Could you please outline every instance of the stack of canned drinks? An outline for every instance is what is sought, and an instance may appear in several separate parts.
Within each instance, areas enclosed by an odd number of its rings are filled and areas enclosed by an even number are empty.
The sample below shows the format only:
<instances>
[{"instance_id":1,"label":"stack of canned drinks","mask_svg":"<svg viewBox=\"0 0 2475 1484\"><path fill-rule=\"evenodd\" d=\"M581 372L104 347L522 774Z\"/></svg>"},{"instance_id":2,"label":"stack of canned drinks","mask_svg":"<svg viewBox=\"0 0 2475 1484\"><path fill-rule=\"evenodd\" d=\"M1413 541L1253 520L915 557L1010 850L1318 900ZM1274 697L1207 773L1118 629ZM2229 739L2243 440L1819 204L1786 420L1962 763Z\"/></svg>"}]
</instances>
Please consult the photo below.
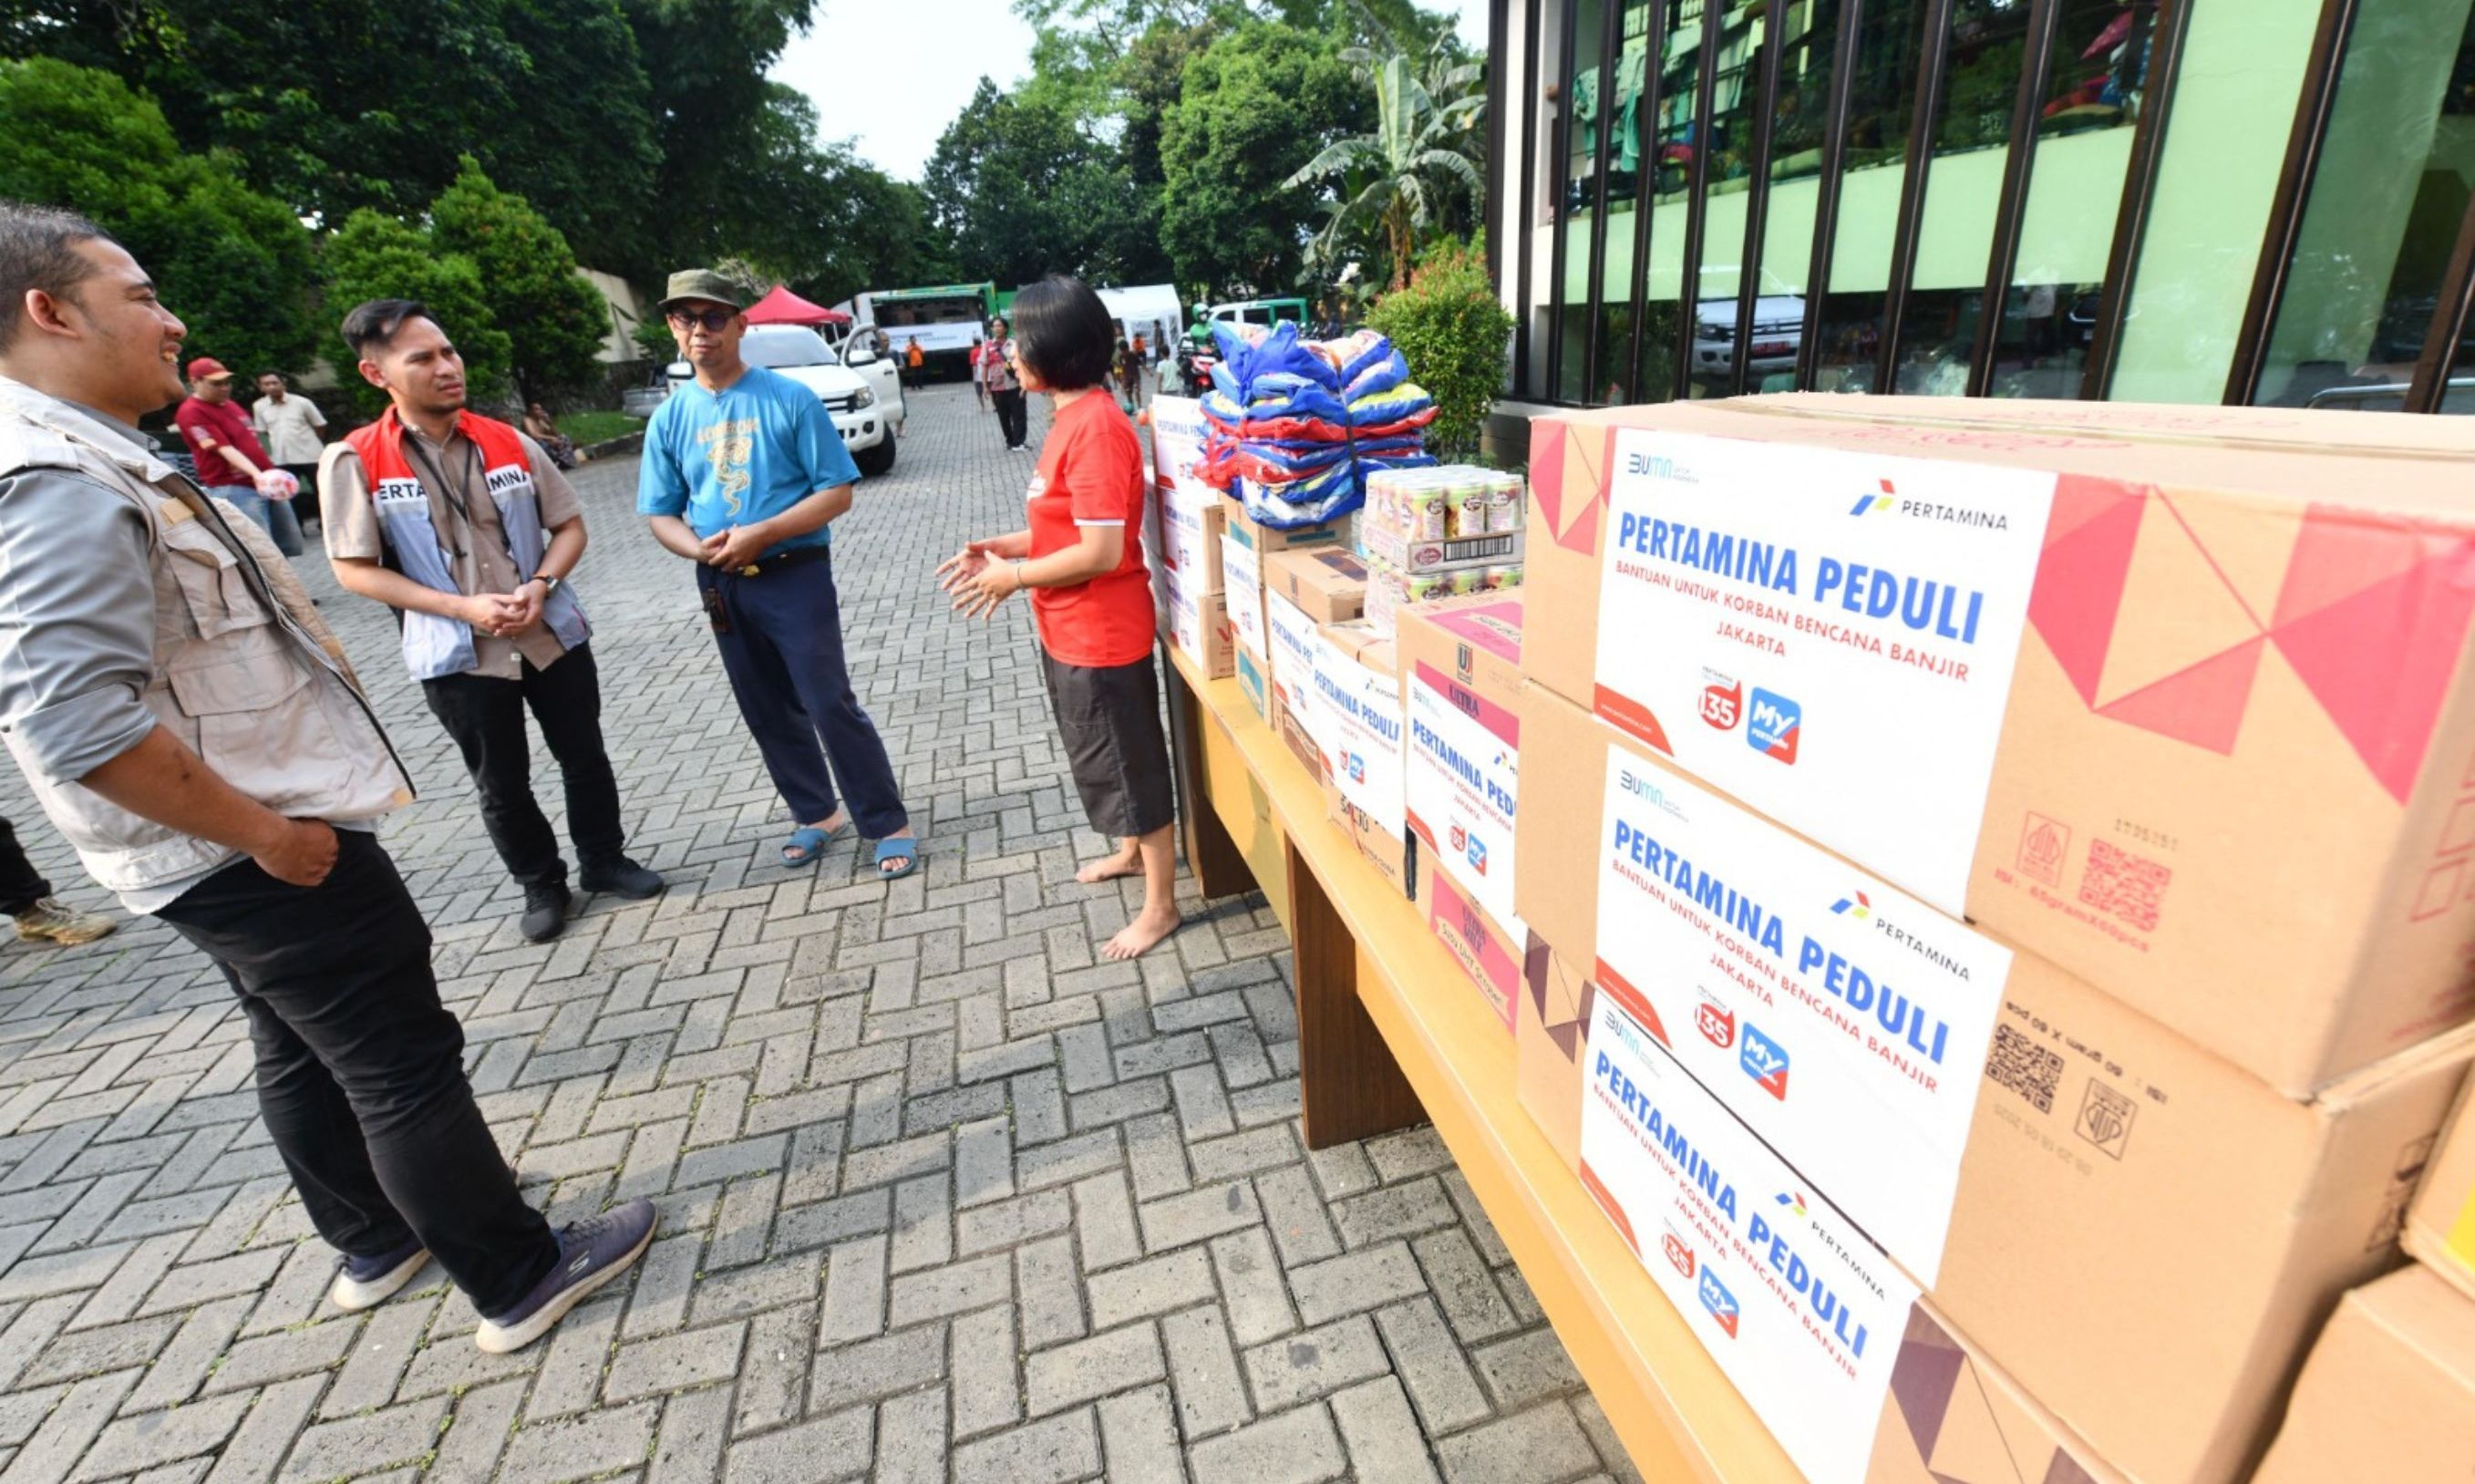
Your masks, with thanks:
<instances>
[{"instance_id":1,"label":"stack of canned drinks","mask_svg":"<svg viewBox=\"0 0 2475 1484\"><path fill-rule=\"evenodd\" d=\"M1522 576L1527 485L1521 475L1473 465L1378 471L1367 476L1365 501L1358 519L1358 549L1370 571L1365 614L1381 632L1392 633L1399 605L1518 586Z\"/></svg>"}]
</instances>

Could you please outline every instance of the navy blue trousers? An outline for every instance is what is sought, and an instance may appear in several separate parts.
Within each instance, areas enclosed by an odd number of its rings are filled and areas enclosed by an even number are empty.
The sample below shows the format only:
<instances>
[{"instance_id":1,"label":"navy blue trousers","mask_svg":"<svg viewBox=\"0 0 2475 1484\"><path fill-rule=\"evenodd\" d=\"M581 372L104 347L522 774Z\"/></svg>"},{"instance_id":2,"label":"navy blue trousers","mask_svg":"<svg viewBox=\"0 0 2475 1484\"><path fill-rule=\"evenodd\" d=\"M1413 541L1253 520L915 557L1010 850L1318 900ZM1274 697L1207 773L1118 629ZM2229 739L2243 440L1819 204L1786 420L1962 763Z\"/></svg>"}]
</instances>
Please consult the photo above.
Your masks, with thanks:
<instances>
[{"instance_id":1,"label":"navy blue trousers","mask_svg":"<svg viewBox=\"0 0 2475 1484\"><path fill-rule=\"evenodd\" d=\"M740 710L778 791L799 823L822 821L837 810L837 781L861 837L878 840L907 828L907 815L885 746L871 718L857 699L848 677L830 558L744 576L698 565L699 587L719 596L726 628L715 640Z\"/></svg>"}]
</instances>

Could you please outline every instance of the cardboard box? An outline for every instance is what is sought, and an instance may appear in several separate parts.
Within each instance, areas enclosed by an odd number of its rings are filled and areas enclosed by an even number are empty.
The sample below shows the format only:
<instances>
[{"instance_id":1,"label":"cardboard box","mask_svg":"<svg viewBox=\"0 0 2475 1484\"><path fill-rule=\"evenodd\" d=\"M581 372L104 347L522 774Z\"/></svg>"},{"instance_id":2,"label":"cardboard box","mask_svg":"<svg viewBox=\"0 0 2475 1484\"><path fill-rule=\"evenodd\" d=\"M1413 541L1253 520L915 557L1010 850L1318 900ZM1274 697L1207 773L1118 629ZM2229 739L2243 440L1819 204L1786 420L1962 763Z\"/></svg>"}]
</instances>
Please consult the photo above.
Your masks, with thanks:
<instances>
[{"instance_id":1,"label":"cardboard box","mask_svg":"<svg viewBox=\"0 0 2475 1484\"><path fill-rule=\"evenodd\" d=\"M1414 894L1417 853L1414 840L1387 829L1336 792L1329 795L1334 807L1333 820L1351 835L1360 854L1393 888L1406 897Z\"/></svg>"},{"instance_id":2,"label":"cardboard box","mask_svg":"<svg viewBox=\"0 0 2475 1484\"><path fill-rule=\"evenodd\" d=\"M1229 625L1224 596L1217 592L1198 595L1188 589L1176 573L1169 573L1162 584L1166 593L1172 642L1197 663L1209 679L1230 678L1235 672L1235 646Z\"/></svg>"},{"instance_id":3,"label":"cardboard box","mask_svg":"<svg viewBox=\"0 0 2475 1484\"><path fill-rule=\"evenodd\" d=\"M1272 718L1268 678L1264 661L1242 644L1233 644L1233 670L1241 692L1255 711L1269 723ZM1233 623L1233 641L1235 637L1235 627Z\"/></svg>"},{"instance_id":4,"label":"cardboard box","mask_svg":"<svg viewBox=\"0 0 2475 1484\"><path fill-rule=\"evenodd\" d=\"M1383 833L1397 840L1406 837L1404 767L1405 735L1397 653L1392 642L1379 638L1363 620L1322 625L1316 637L1313 724L1333 786L1349 804L1366 815ZM1406 878L1399 884L1406 894L1409 888Z\"/></svg>"},{"instance_id":5,"label":"cardboard box","mask_svg":"<svg viewBox=\"0 0 2475 1484\"><path fill-rule=\"evenodd\" d=\"M1317 623L1289 600L1268 593L1265 599L1267 635L1271 653L1267 656L1269 722L1319 783L1327 777L1316 730L1313 675Z\"/></svg>"},{"instance_id":6,"label":"cardboard box","mask_svg":"<svg viewBox=\"0 0 2475 1484\"><path fill-rule=\"evenodd\" d=\"M1371 561L1383 563L1407 575L1419 575L1475 568L1519 566L1523 561L1525 535L1524 530L1435 539L1412 539L1395 529L1369 526L1361 529L1362 554Z\"/></svg>"},{"instance_id":7,"label":"cardboard box","mask_svg":"<svg viewBox=\"0 0 2475 1484\"><path fill-rule=\"evenodd\" d=\"M1458 887L1449 874L1437 871L1438 854L1432 842L1412 833L1419 845L1414 851L1414 889L1411 893L1430 928L1478 991L1491 1014L1512 1034L1524 990L1525 965L1532 945L1527 928L1502 923Z\"/></svg>"},{"instance_id":8,"label":"cardboard box","mask_svg":"<svg viewBox=\"0 0 2475 1484\"><path fill-rule=\"evenodd\" d=\"M1234 533L1224 533L1221 539L1221 566L1223 586L1235 639L1241 648L1251 650L1259 660L1268 658L1270 652L1260 561L1254 548L1238 540Z\"/></svg>"},{"instance_id":9,"label":"cardboard box","mask_svg":"<svg viewBox=\"0 0 2475 1484\"><path fill-rule=\"evenodd\" d=\"M1318 623L1345 622L1360 618L1363 612L1368 575L1364 563L1351 553L1335 547L1277 552L1264 557L1262 567L1265 593L1286 598Z\"/></svg>"},{"instance_id":10,"label":"cardboard box","mask_svg":"<svg viewBox=\"0 0 2475 1484\"><path fill-rule=\"evenodd\" d=\"M2409 1252L2475 1302L2475 1083L2471 1085L2424 1170L2422 1182L2408 1215L2403 1240Z\"/></svg>"},{"instance_id":11,"label":"cardboard box","mask_svg":"<svg viewBox=\"0 0 2475 1484\"><path fill-rule=\"evenodd\" d=\"M1940 1076L1977 1083L1955 1169L1927 1136L1908 1136L1870 1168L1898 1187L1852 1186L1830 1171L1797 1163L1806 1197L1833 1196L1896 1219L1913 1244L1943 1211L1912 1205L1949 1189L1932 1291L1937 1306L2106 1458L2145 1484L2235 1479L2256 1454L2304 1339L2338 1293L2380 1272L2425 1147L2463 1082L2475 1029L2425 1043L2355 1074L2300 1104L2049 963L1996 938L2011 955L1982 1071L1954 1058ZM1520 915L1562 956L1546 973L1537 1034L1516 1033L1520 1096L1554 1139L1560 1105L1581 1102L1589 1048L1558 1015L1582 1008L1586 1029L1608 1002L1640 1000L1614 988L1595 969L1605 923L1598 841L1608 827L1608 781L1640 811L1656 811L1679 779L1640 744L1533 684L1523 690L1522 741L1529 756L1558 758L1556 767L1528 769L1518 818ZM1746 1014L1775 1017L1802 1005L1784 978L1743 992L1735 1021L1704 1025L1695 991L1721 982L1707 961L1682 965L1694 1009L1663 1024L1670 1052L1709 1063L1691 1044L1726 1033L1743 1047ZM1750 1112L1773 1101L1752 1075L1723 1061L1713 1084ZM1905 952L1920 924L1876 910L1871 930ZM1548 1049L1561 1037L1580 1053L1556 1088ZM1801 1063L1783 1080L1789 1107L1814 1086ZM1847 866L1850 910L1866 877ZM1571 988L1574 970L1590 974L1594 994ZM1679 984L1659 984L1660 1000L1678 1004Z\"/></svg>"},{"instance_id":12,"label":"cardboard box","mask_svg":"<svg viewBox=\"0 0 2475 1484\"><path fill-rule=\"evenodd\" d=\"M1262 524L1247 515L1243 503L1234 499L1225 499L1226 523L1231 537L1265 557L1274 552L1320 547L1346 548L1350 544L1351 521L1345 517L1336 523L1286 530Z\"/></svg>"},{"instance_id":13,"label":"cardboard box","mask_svg":"<svg viewBox=\"0 0 2475 1484\"><path fill-rule=\"evenodd\" d=\"M1163 498L1161 518L1165 565L1181 588L1196 594L1218 594L1224 590L1222 540L1225 528L1224 502L1218 499L1197 499L1182 490Z\"/></svg>"},{"instance_id":14,"label":"cardboard box","mask_svg":"<svg viewBox=\"0 0 2475 1484\"><path fill-rule=\"evenodd\" d=\"M1839 397L1829 416L1768 399L1562 413L1534 426L1527 669L1541 684L1621 723L1691 773L1944 909L2006 936L2300 1096L2475 1014L2475 729L2467 643L2475 589L2459 576L2475 558L2475 427L2391 429L2376 415L2332 414L2318 448L2286 412L2210 408L2193 433L2185 408L2133 437L1952 418L1938 404ZM2074 416L2154 421L2106 405Z\"/></svg>"},{"instance_id":15,"label":"cardboard box","mask_svg":"<svg viewBox=\"0 0 2475 1484\"><path fill-rule=\"evenodd\" d=\"M1514 901L1516 849L1513 829L1518 797L1521 597L1489 594L1406 609L1396 637L1407 727L1405 803L1408 826L1459 889L1473 897L1490 917L1523 937Z\"/></svg>"},{"instance_id":16,"label":"cardboard box","mask_svg":"<svg viewBox=\"0 0 2475 1484\"><path fill-rule=\"evenodd\" d=\"M2475 1473L2475 1305L2426 1269L2410 1266L2346 1295L2311 1351L2274 1444L2254 1477L2254 1484L2328 1484L2341 1480L2380 1481L2384 1484L2462 1484Z\"/></svg>"}]
</instances>

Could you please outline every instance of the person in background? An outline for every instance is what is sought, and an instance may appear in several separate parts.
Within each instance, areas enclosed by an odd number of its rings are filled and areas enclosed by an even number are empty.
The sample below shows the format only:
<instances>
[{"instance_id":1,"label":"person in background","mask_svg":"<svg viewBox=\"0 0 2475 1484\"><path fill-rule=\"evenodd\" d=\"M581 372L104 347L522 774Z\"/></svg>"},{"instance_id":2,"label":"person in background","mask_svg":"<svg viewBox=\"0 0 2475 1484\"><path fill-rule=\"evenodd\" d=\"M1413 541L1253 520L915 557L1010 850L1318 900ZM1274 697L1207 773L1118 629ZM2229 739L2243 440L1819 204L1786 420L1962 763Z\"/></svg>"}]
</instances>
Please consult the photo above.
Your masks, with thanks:
<instances>
[{"instance_id":1,"label":"person in background","mask_svg":"<svg viewBox=\"0 0 2475 1484\"><path fill-rule=\"evenodd\" d=\"M539 401L528 402L523 423L525 432L538 444L550 457L553 465L562 472L575 469L580 461L574 440L559 432L554 421Z\"/></svg>"},{"instance_id":2,"label":"person in background","mask_svg":"<svg viewBox=\"0 0 2475 1484\"><path fill-rule=\"evenodd\" d=\"M328 1297L345 1311L367 1310L403 1289L433 1256L481 1316L475 1343L491 1353L527 1346L642 1254L656 1227L652 1204L640 1198L556 1231L526 1203L465 1078L463 1030L438 995L428 926L375 832L375 820L412 799L411 783L337 644L267 535L158 458L135 422L182 395L177 359L186 332L138 263L89 221L61 210L0 203L0 734L51 821L131 912L158 915L219 967L248 1018L262 1119L311 1225L344 1258Z\"/></svg>"},{"instance_id":3,"label":"person in background","mask_svg":"<svg viewBox=\"0 0 2475 1484\"><path fill-rule=\"evenodd\" d=\"M918 869L919 848L885 744L848 680L831 555L830 523L849 511L858 469L816 395L777 372L747 364L739 349L747 329L742 291L719 273L692 268L672 275L661 306L681 353L696 373L657 408L647 428L637 507L663 547L697 564L697 583L732 693L796 825L778 853L784 867L813 866L833 838L853 826L874 846L874 873L888 883Z\"/></svg>"},{"instance_id":4,"label":"person in background","mask_svg":"<svg viewBox=\"0 0 2475 1484\"><path fill-rule=\"evenodd\" d=\"M1024 394L1015 375L1009 324L1002 316L992 321L983 377L999 420L1001 435L1009 451L1023 450L1027 436Z\"/></svg>"},{"instance_id":5,"label":"person in background","mask_svg":"<svg viewBox=\"0 0 2475 1484\"><path fill-rule=\"evenodd\" d=\"M108 915L77 911L54 897L52 884L32 864L10 821L0 816L0 911L12 918L20 942L49 942L61 946L75 946L97 940L116 931L117 924Z\"/></svg>"},{"instance_id":6,"label":"person in background","mask_svg":"<svg viewBox=\"0 0 2475 1484\"><path fill-rule=\"evenodd\" d=\"M986 356L987 343L984 337L975 336L970 350L968 364L979 410L983 415L988 411L989 401L987 389L983 377Z\"/></svg>"},{"instance_id":7,"label":"person in background","mask_svg":"<svg viewBox=\"0 0 2475 1484\"><path fill-rule=\"evenodd\" d=\"M251 423L274 463L291 476L298 487L290 499L297 528L317 518L316 471L324 441L325 417L310 400L290 395L285 379L280 373L264 372L256 379L259 396L251 410Z\"/></svg>"},{"instance_id":8,"label":"person in background","mask_svg":"<svg viewBox=\"0 0 2475 1484\"><path fill-rule=\"evenodd\" d=\"M906 371L905 384L912 387L922 385L925 360L924 353L916 335L908 341L904 360Z\"/></svg>"},{"instance_id":9,"label":"person in background","mask_svg":"<svg viewBox=\"0 0 2475 1484\"><path fill-rule=\"evenodd\" d=\"M1124 341L1122 328L1118 345L1119 352L1118 376L1127 411L1131 415L1140 410L1142 402L1143 340L1138 333L1131 344Z\"/></svg>"},{"instance_id":10,"label":"person in background","mask_svg":"<svg viewBox=\"0 0 2475 1484\"><path fill-rule=\"evenodd\" d=\"M600 725L600 695L587 621L568 580L587 546L583 518L574 491L538 445L514 428L468 410L462 358L424 304L406 300L376 300L353 308L340 330L363 378L389 396L389 411L328 450L323 469L325 544L335 578L345 589L398 610L403 657L433 714L455 743L478 791L484 828L525 897L519 931L531 942L561 934L573 903L555 834L531 792L527 709L561 769L581 889L641 900L660 894L664 879L626 856L620 795Z\"/></svg>"},{"instance_id":11,"label":"person in background","mask_svg":"<svg viewBox=\"0 0 2475 1484\"><path fill-rule=\"evenodd\" d=\"M1153 947L1181 924L1174 899L1173 783L1161 718L1154 652L1155 610L1139 540L1145 495L1141 448L1132 426L1106 392L1116 343L1108 310L1096 293L1076 279L1054 276L1021 289L1013 305L1020 335L1009 343L1022 387L1050 394L1054 414L1027 496L1028 528L968 544L938 568L939 581L966 616L987 617L1015 593L1028 587L1054 714L1091 828L1116 840L1113 854L1080 867L1074 879L1088 884L1139 874L1144 882L1142 908L1101 950L1111 960L1132 959Z\"/></svg>"},{"instance_id":12,"label":"person in background","mask_svg":"<svg viewBox=\"0 0 2475 1484\"><path fill-rule=\"evenodd\" d=\"M233 373L212 357L192 358L187 368L189 395L177 407L174 421L192 455L199 482L214 498L227 499L257 522L286 557L303 554L302 535L289 501L298 491L298 480L278 467L258 440L248 417L233 400Z\"/></svg>"}]
</instances>

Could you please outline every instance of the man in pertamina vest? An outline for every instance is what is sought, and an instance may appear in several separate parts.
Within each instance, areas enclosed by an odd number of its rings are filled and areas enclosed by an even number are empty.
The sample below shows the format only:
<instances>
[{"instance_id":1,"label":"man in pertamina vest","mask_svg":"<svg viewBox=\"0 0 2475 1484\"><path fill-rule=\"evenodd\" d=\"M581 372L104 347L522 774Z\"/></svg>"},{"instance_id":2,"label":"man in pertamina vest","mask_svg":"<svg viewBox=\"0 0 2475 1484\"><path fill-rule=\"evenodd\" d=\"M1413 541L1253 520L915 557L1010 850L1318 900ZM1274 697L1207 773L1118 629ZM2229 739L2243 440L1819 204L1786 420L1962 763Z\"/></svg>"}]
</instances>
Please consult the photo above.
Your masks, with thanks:
<instances>
[{"instance_id":1,"label":"man in pertamina vest","mask_svg":"<svg viewBox=\"0 0 2475 1484\"><path fill-rule=\"evenodd\" d=\"M221 967L247 1014L262 1117L317 1231L345 1257L330 1297L348 1311L372 1307L404 1287L433 1256L482 1315L476 1342L492 1352L525 1346L642 1253L653 1231L653 1207L641 1200L555 1232L521 1197L462 1071L463 1032L438 997L426 924L374 831L377 817L411 799L409 781L335 643L264 531L173 470L134 424L183 394L178 366L185 330L131 255L82 217L0 201L0 731L39 803L93 876L135 912L158 914Z\"/></svg>"},{"instance_id":2,"label":"man in pertamina vest","mask_svg":"<svg viewBox=\"0 0 2475 1484\"><path fill-rule=\"evenodd\" d=\"M600 700L586 618L566 580L586 547L585 526L574 491L544 450L516 428L467 410L463 362L424 304L382 299L355 307L341 328L366 380L389 394L389 411L326 450L320 471L322 531L334 574L343 588L399 609L404 660L461 754L478 788L484 823L502 860L526 893L521 932L535 942L559 935L571 903L556 836L531 792L525 713L529 708L561 769L582 889L643 899L662 891L663 878L626 857L618 791L599 722Z\"/></svg>"}]
</instances>

